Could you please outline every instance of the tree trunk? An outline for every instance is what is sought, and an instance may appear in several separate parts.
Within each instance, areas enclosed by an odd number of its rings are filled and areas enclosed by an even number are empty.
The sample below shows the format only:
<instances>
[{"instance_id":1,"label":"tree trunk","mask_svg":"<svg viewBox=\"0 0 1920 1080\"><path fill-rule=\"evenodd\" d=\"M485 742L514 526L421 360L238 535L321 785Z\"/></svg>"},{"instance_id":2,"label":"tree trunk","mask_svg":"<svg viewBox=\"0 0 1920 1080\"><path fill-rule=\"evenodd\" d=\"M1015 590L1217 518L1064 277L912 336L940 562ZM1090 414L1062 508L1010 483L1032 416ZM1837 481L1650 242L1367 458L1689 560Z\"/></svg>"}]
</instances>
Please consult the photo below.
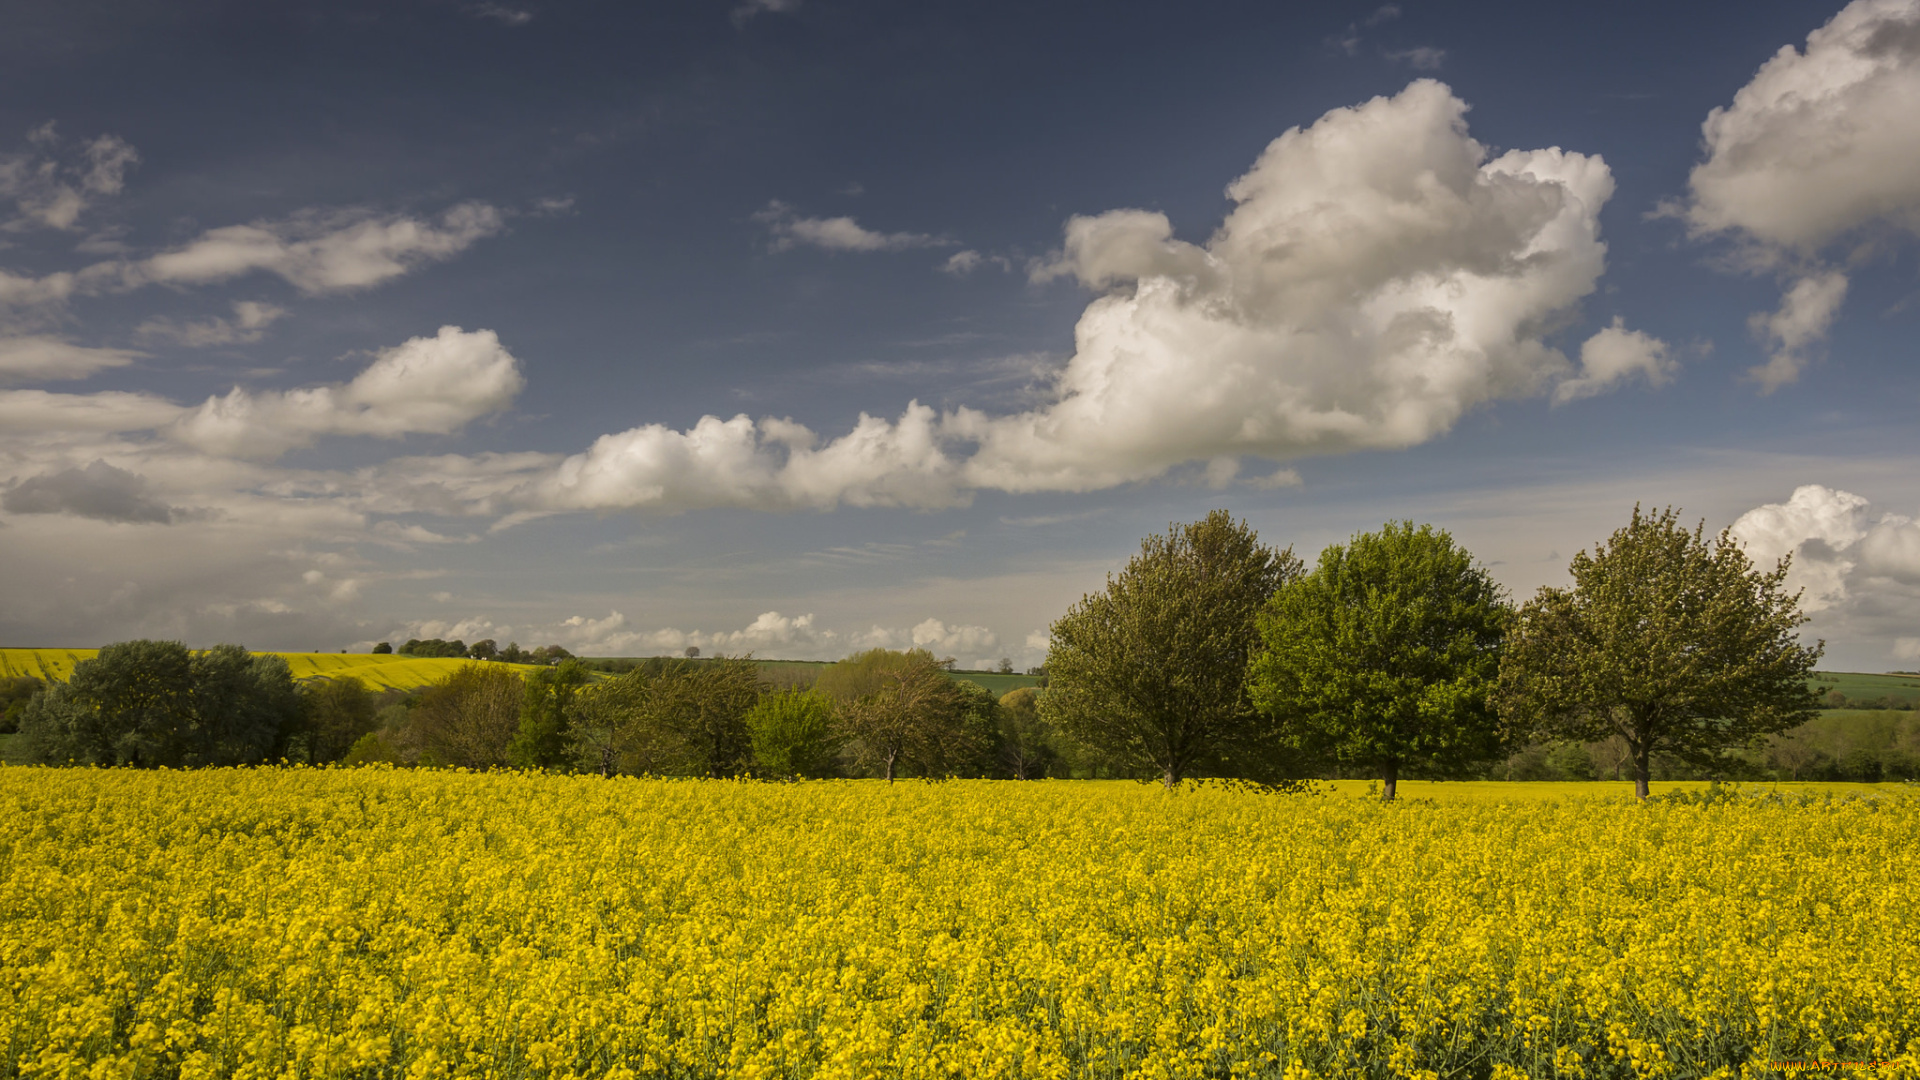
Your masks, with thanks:
<instances>
[{"instance_id":1,"label":"tree trunk","mask_svg":"<svg viewBox=\"0 0 1920 1080\"><path fill-rule=\"evenodd\" d=\"M897 757L897 752L889 752L885 759L885 779L888 784L893 783L895 778L895 765Z\"/></svg>"},{"instance_id":2,"label":"tree trunk","mask_svg":"<svg viewBox=\"0 0 1920 1080\"><path fill-rule=\"evenodd\" d=\"M1383 764L1383 779L1382 802L1390 802L1395 800L1398 775L1398 762L1390 760Z\"/></svg>"},{"instance_id":3,"label":"tree trunk","mask_svg":"<svg viewBox=\"0 0 1920 1080\"><path fill-rule=\"evenodd\" d=\"M1644 747L1633 746L1632 751L1635 774L1636 798L1643 803L1649 796L1650 768L1650 751Z\"/></svg>"},{"instance_id":4,"label":"tree trunk","mask_svg":"<svg viewBox=\"0 0 1920 1080\"><path fill-rule=\"evenodd\" d=\"M1177 770L1170 766L1163 771L1163 786L1170 791L1177 787L1180 782L1180 776Z\"/></svg>"}]
</instances>

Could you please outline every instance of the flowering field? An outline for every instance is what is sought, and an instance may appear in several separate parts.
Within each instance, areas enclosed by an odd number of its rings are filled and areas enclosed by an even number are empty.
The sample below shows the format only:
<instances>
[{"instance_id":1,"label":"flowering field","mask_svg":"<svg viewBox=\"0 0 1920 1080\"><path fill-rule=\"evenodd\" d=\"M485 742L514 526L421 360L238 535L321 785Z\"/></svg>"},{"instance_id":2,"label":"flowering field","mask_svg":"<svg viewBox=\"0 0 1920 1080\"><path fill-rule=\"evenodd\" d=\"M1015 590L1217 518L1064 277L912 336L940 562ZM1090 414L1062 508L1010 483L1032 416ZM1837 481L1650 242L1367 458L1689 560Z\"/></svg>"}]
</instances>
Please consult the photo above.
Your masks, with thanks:
<instances>
[{"instance_id":1,"label":"flowering field","mask_svg":"<svg viewBox=\"0 0 1920 1080\"><path fill-rule=\"evenodd\" d=\"M287 661L293 677L297 680L318 677L354 676L372 690L416 689L444 679L472 660L416 657L391 654L305 653L276 653ZM95 657L97 649L52 649L0 648L0 676L30 676L66 680L76 663ZM541 669L536 665L506 665L523 674Z\"/></svg>"},{"instance_id":2,"label":"flowering field","mask_svg":"<svg viewBox=\"0 0 1920 1080\"><path fill-rule=\"evenodd\" d=\"M1781 1060L1902 1060L1862 1075L1912 1074L1920 1041L1920 805L1902 796L1842 802L1635 806L1607 799L1382 806L1345 795L1289 796L1106 783L672 782L423 771L263 769L184 773L0 768L0 1076L363 1076L1649 1076L1774 1075Z\"/></svg>"}]
</instances>

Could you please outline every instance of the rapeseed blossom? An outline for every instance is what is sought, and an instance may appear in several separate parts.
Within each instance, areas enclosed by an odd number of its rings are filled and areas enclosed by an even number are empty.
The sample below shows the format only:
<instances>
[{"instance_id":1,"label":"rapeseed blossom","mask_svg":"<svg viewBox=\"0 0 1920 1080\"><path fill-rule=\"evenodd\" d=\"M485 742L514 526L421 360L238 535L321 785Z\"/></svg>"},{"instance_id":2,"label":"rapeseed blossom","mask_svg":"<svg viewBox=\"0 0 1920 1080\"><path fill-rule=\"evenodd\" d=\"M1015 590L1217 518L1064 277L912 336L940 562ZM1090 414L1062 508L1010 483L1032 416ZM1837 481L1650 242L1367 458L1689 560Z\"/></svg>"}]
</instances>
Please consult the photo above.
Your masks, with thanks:
<instances>
[{"instance_id":1,"label":"rapeseed blossom","mask_svg":"<svg viewBox=\"0 0 1920 1080\"><path fill-rule=\"evenodd\" d=\"M1920 805L1902 798L1831 803L1639 806L1609 801L1385 806L1349 798L1102 783L683 782L445 771L254 769L160 772L2 768L0 780L0 1075L66 1080L150 1077L1488 1077L1761 1077L1792 1061L1880 1061L1861 1075L1910 1075L1920 1054Z\"/></svg>"}]
</instances>

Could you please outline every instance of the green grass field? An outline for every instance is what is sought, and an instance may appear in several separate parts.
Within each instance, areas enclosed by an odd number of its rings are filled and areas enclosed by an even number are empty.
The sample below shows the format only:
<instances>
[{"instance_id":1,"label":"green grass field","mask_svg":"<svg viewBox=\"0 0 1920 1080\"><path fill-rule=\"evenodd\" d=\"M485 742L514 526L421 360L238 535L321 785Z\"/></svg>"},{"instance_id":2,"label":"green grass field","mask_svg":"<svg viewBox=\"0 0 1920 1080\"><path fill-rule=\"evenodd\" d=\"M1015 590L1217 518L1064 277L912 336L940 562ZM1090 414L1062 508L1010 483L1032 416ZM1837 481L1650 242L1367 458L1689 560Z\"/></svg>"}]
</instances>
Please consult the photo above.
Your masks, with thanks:
<instances>
[{"instance_id":1,"label":"green grass field","mask_svg":"<svg viewBox=\"0 0 1920 1080\"><path fill-rule=\"evenodd\" d=\"M782 685L788 684L809 685L831 662L825 661L770 660L755 659L763 677ZM1035 686L1040 683L1040 677L1031 675L990 673L962 671L953 673L954 679L976 684L999 696L1017 688ZM592 658L599 660L640 660L645 658Z\"/></svg>"},{"instance_id":2,"label":"green grass field","mask_svg":"<svg viewBox=\"0 0 1920 1080\"><path fill-rule=\"evenodd\" d=\"M1819 672L1815 680L1822 693L1838 690L1851 700L1873 700L1883 696L1904 700L1911 706L1920 703L1920 676L1837 672Z\"/></svg>"}]
</instances>

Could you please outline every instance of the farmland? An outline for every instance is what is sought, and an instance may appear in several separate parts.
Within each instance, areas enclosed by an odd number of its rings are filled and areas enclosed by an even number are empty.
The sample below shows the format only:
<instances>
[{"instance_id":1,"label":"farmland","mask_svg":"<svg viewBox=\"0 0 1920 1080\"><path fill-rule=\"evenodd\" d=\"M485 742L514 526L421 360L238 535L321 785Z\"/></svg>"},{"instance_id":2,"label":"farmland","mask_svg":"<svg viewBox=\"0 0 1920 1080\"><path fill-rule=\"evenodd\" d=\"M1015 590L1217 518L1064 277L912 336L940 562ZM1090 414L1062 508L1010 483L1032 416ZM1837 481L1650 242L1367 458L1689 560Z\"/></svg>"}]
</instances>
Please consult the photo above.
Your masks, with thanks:
<instances>
[{"instance_id":1,"label":"farmland","mask_svg":"<svg viewBox=\"0 0 1920 1080\"><path fill-rule=\"evenodd\" d=\"M470 661L462 659L424 658L387 654L307 653L276 653L287 661L295 680L319 677L334 678L351 675L373 690L416 689L437 682ZM23 676L66 678L75 663L95 656L97 649L38 649L0 648L0 677ZM539 669L526 665L508 665L524 673Z\"/></svg>"},{"instance_id":2,"label":"farmland","mask_svg":"<svg viewBox=\"0 0 1920 1080\"><path fill-rule=\"evenodd\" d=\"M385 769L9 770L0 773L0 970L0 1072L6 1075L595 1076L1757 1076L1788 1060L1914 1061L1920 1050L1920 938L1893 930L1920 924L1920 807L1907 797L1639 806L1604 798L1424 802L1416 784L1398 808L1343 792L1301 797L1114 783L681 782Z\"/></svg>"}]
</instances>

